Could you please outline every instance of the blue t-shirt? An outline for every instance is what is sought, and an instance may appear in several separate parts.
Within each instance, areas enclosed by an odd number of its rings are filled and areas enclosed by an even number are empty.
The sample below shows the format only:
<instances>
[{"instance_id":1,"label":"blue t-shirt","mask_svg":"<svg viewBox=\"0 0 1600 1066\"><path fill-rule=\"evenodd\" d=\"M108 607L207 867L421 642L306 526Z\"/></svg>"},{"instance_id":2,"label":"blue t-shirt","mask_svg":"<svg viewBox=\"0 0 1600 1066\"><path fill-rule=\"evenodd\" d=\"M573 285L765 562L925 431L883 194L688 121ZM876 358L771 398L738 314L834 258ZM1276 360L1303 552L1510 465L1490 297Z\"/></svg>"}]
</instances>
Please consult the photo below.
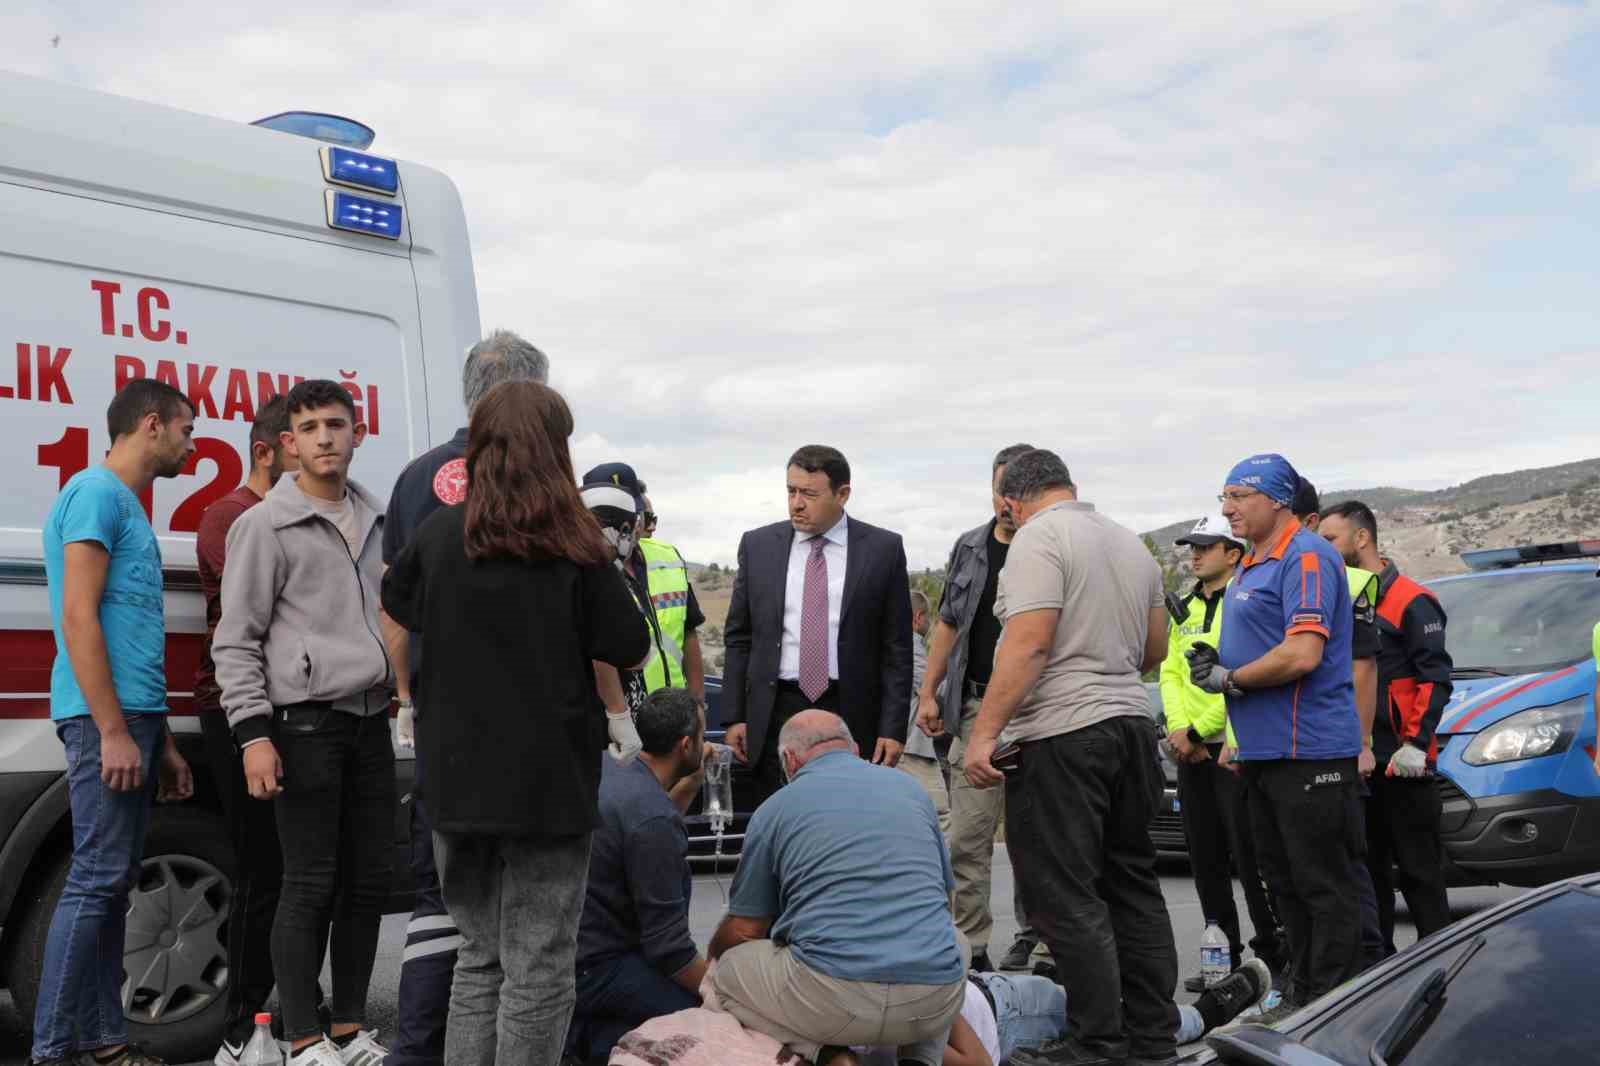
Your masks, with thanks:
<instances>
[{"instance_id":1,"label":"blue t-shirt","mask_svg":"<svg viewBox=\"0 0 1600 1066\"><path fill-rule=\"evenodd\" d=\"M1308 674L1292 684L1246 691L1242 697L1228 697L1228 717L1238 744L1240 761L1284 759L1312 760L1357 757L1362 745L1352 674L1353 609L1343 560L1326 540L1294 524L1266 556L1246 555L1228 588L1218 652L1221 664L1233 670L1254 661L1295 633L1314 632L1325 638L1321 663Z\"/></svg>"},{"instance_id":2,"label":"blue t-shirt","mask_svg":"<svg viewBox=\"0 0 1600 1066\"><path fill-rule=\"evenodd\" d=\"M94 465L71 478L58 497L43 527L43 547L56 649L51 678L51 718L56 721L91 714L69 660L62 630L65 545L92 540L105 548L110 557L99 613L117 696L125 714L165 713L167 692L164 669L164 622L161 557L156 537L137 497L111 470Z\"/></svg>"},{"instance_id":3,"label":"blue t-shirt","mask_svg":"<svg viewBox=\"0 0 1600 1066\"><path fill-rule=\"evenodd\" d=\"M938 986L962 980L963 968L948 902L955 885L948 854L930 798L914 779L900 771L870 764L847 751L834 751L812 758L787 785L759 807L749 824L728 910L739 917L775 918L771 936L812 970L841 980Z\"/></svg>"}]
</instances>

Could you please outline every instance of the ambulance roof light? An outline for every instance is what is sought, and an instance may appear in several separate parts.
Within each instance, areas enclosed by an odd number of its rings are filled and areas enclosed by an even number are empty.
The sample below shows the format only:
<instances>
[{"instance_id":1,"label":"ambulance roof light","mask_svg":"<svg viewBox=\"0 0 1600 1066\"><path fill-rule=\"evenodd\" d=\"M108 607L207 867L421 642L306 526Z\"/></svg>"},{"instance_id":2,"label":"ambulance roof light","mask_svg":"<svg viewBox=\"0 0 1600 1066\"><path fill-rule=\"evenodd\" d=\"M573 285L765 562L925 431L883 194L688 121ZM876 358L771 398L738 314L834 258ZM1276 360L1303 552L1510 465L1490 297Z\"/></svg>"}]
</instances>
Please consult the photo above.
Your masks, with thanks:
<instances>
[{"instance_id":1,"label":"ambulance roof light","mask_svg":"<svg viewBox=\"0 0 1600 1066\"><path fill-rule=\"evenodd\" d=\"M367 149L374 141L376 134L372 128L355 120L326 113L289 111L256 120L250 124L359 150Z\"/></svg>"}]
</instances>

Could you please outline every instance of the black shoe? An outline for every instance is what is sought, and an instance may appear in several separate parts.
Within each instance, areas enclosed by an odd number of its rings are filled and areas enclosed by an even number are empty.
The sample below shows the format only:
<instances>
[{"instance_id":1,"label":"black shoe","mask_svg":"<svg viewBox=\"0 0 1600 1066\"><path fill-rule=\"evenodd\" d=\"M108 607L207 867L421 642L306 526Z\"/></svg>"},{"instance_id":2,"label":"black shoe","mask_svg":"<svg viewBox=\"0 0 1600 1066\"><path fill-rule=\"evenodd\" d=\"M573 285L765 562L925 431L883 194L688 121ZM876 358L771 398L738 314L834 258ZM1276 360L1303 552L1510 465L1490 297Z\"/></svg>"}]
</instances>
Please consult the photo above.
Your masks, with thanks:
<instances>
[{"instance_id":1,"label":"black shoe","mask_svg":"<svg viewBox=\"0 0 1600 1066\"><path fill-rule=\"evenodd\" d=\"M1009 1060L1012 1066L1124 1066L1129 1061L1124 1057L1114 1057L1089 1050L1071 1037L1064 1037L1035 1048L1020 1048L1014 1051Z\"/></svg>"},{"instance_id":2,"label":"black shoe","mask_svg":"<svg viewBox=\"0 0 1600 1066\"><path fill-rule=\"evenodd\" d=\"M1034 965L1032 972L1034 976L1043 977L1053 980L1058 980L1058 970L1053 960L1041 960Z\"/></svg>"},{"instance_id":3,"label":"black shoe","mask_svg":"<svg viewBox=\"0 0 1600 1066\"><path fill-rule=\"evenodd\" d=\"M986 949L973 954L970 964L970 969L979 972L993 972L994 968Z\"/></svg>"},{"instance_id":4,"label":"black shoe","mask_svg":"<svg viewBox=\"0 0 1600 1066\"><path fill-rule=\"evenodd\" d=\"M1232 1021L1249 1008L1263 1002L1271 990L1271 973L1265 963L1258 959L1251 959L1227 977L1204 991L1195 1006L1213 1029Z\"/></svg>"},{"instance_id":5,"label":"black shoe","mask_svg":"<svg viewBox=\"0 0 1600 1066\"><path fill-rule=\"evenodd\" d=\"M1197 974L1186 978L1183 982L1183 987L1184 991L1197 994L1205 991L1206 987L1203 975Z\"/></svg>"},{"instance_id":6,"label":"black shoe","mask_svg":"<svg viewBox=\"0 0 1600 1066\"><path fill-rule=\"evenodd\" d=\"M1029 967L1029 961L1038 943L1036 939L1019 936L1014 942L1000 962L1000 970L1004 972L1026 972Z\"/></svg>"}]
</instances>

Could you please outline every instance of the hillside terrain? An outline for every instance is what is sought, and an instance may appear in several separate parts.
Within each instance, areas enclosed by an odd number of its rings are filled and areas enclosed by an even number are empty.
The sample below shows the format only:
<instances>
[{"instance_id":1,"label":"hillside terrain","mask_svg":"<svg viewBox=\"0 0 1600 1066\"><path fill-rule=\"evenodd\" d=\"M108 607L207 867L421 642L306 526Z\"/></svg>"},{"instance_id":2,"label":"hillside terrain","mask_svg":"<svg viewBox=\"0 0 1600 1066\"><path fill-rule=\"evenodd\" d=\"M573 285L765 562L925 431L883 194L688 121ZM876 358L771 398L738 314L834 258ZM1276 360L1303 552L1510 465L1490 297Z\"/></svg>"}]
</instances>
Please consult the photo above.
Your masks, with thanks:
<instances>
[{"instance_id":1,"label":"hillside terrain","mask_svg":"<svg viewBox=\"0 0 1600 1066\"><path fill-rule=\"evenodd\" d=\"M1326 493L1323 497L1324 508L1346 499L1359 499L1373 508L1378 518L1380 548L1414 578L1423 579L1464 572L1459 553L1467 550L1600 537L1600 457L1562 465L1487 476L1434 492L1387 487ZM1169 574L1181 570L1187 550L1175 548L1172 541L1192 526L1193 521L1175 524L1147 533Z\"/></svg>"}]
</instances>

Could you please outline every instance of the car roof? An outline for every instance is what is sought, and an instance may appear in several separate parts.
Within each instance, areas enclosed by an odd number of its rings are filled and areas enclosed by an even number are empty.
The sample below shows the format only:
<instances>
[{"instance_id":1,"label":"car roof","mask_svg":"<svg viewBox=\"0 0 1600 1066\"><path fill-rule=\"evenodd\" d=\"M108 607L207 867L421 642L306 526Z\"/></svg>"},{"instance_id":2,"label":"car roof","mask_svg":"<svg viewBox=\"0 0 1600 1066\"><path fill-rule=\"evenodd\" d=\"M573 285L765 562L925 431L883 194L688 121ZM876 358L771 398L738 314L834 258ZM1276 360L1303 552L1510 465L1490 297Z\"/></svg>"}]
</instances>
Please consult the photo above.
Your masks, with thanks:
<instances>
[{"instance_id":1,"label":"car roof","mask_svg":"<svg viewBox=\"0 0 1600 1066\"><path fill-rule=\"evenodd\" d=\"M1598 567L1594 562L1565 562L1559 563L1530 564L1470 572L1429 579L1422 583L1430 586L1466 580L1476 580L1502 578L1553 572L1566 572L1596 574Z\"/></svg>"}]
</instances>

